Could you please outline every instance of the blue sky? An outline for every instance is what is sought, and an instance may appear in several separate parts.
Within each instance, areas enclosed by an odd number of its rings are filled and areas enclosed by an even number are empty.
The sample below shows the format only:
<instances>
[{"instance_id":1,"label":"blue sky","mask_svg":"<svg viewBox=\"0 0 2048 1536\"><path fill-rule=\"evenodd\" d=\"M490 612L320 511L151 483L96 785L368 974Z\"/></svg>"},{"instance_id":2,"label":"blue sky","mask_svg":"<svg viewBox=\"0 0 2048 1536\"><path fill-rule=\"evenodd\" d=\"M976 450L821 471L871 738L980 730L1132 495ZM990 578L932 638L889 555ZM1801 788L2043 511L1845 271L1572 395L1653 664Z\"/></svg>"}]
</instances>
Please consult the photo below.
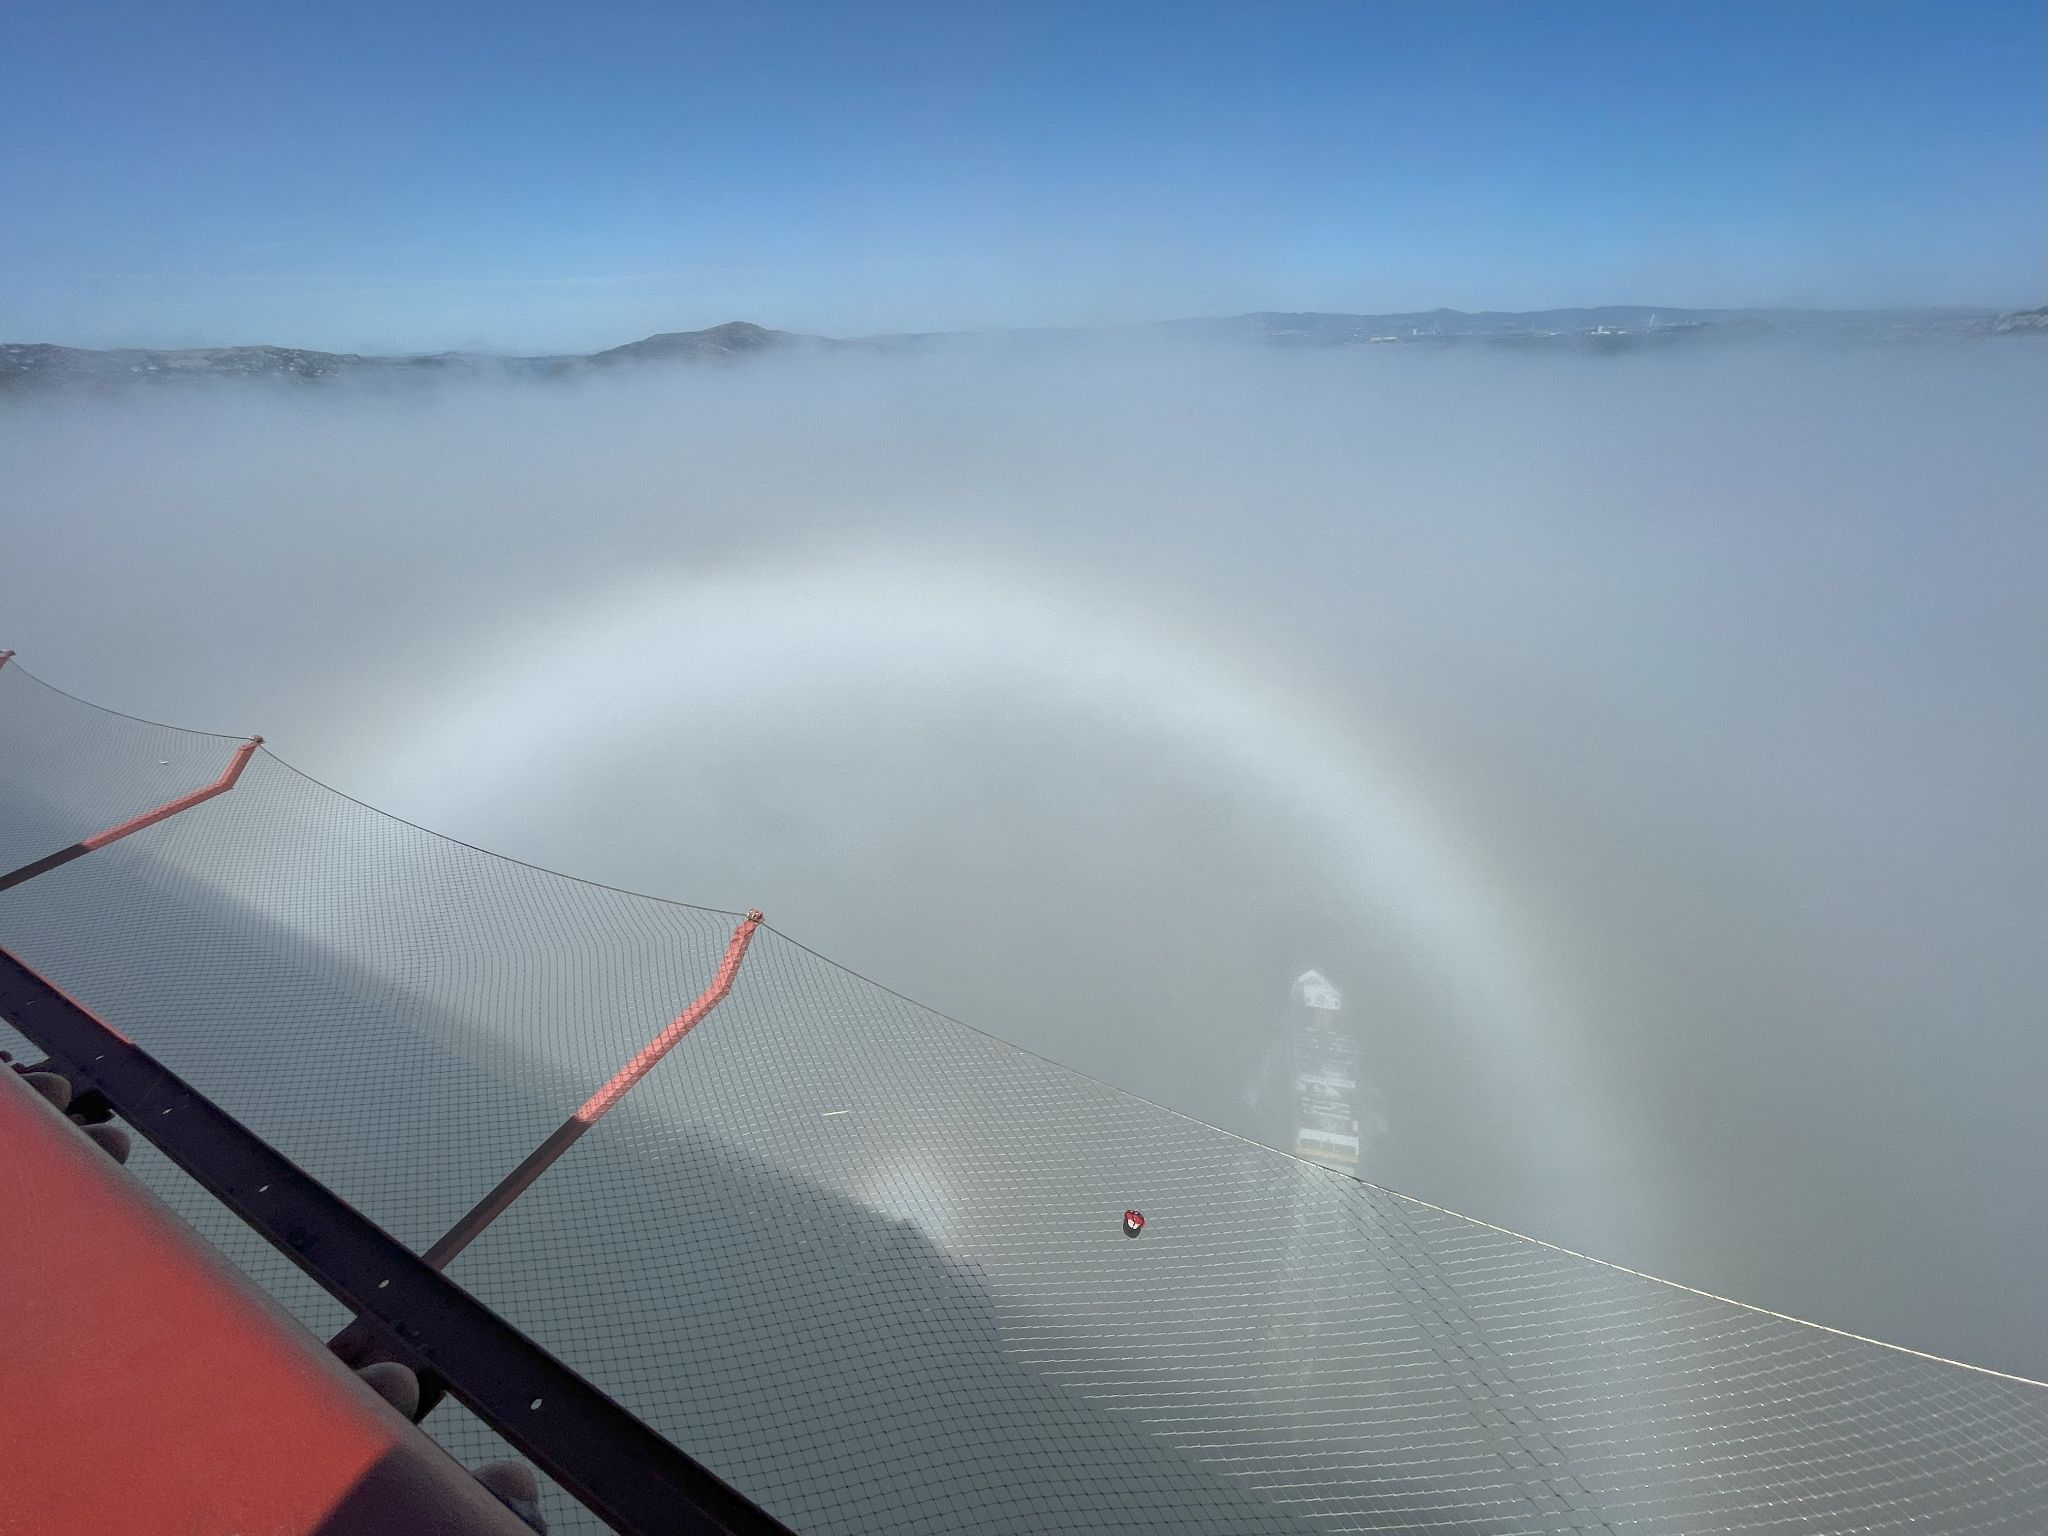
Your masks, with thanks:
<instances>
[{"instance_id":1,"label":"blue sky","mask_svg":"<svg viewBox=\"0 0 2048 1536\"><path fill-rule=\"evenodd\" d=\"M737 318L826 333L1130 320L1257 309L1523 308L1594 302L1715 305L2040 304L2048 255L2048 7L2021 3L1529 4L690 5L661 3L121 4L27 0L0 13L0 338L99 345L264 342L365 349L578 349Z\"/></svg>"}]
</instances>

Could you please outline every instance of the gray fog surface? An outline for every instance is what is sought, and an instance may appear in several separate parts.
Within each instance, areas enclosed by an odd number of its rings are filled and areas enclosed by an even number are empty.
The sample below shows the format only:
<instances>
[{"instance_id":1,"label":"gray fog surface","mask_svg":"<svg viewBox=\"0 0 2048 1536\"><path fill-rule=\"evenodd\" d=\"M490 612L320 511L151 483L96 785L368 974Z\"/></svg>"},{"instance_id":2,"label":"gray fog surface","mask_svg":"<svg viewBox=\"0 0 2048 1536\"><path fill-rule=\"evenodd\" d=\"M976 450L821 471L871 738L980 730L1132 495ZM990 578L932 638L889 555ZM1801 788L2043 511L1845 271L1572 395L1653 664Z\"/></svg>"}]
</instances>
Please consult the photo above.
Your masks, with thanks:
<instances>
[{"instance_id":1,"label":"gray fog surface","mask_svg":"<svg viewBox=\"0 0 2048 1536\"><path fill-rule=\"evenodd\" d=\"M265 735L286 760L363 800L481 846L640 891L768 913L781 931L933 1007L1166 1106L1271 1141L1273 1115L1242 1092L1306 967L1342 985L1391 1124L1367 1178L1457 1210L1748 1302L2005 1370L2048 1376L2044 999L2048 1001L2047 358L2034 340L1895 347L1729 347L1622 357L1107 345L792 359L563 384L367 391L246 388L101 400L16 400L0 411L0 641L57 686L154 719Z\"/></svg>"}]
</instances>

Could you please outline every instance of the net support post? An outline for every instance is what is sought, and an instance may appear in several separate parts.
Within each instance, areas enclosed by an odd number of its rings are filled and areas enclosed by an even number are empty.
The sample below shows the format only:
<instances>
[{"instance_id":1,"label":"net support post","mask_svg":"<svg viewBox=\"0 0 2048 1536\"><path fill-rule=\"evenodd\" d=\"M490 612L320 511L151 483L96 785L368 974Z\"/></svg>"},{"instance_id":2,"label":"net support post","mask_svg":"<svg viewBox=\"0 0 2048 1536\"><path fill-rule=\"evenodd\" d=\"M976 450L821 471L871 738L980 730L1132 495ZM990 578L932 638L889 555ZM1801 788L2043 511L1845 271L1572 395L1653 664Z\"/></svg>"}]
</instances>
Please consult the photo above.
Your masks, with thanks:
<instances>
[{"instance_id":1,"label":"net support post","mask_svg":"<svg viewBox=\"0 0 2048 1536\"><path fill-rule=\"evenodd\" d=\"M751 943L765 919L761 910L750 910L729 939L711 983L423 1254L422 1261L436 1271L442 1270L551 1167L729 994ZM330 1345L345 1362L358 1366L383 1357L390 1346L379 1330L359 1317L335 1336ZM439 1400L438 1383L422 1372L421 1416Z\"/></svg>"},{"instance_id":2,"label":"net support post","mask_svg":"<svg viewBox=\"0 0 2048 1536\"><path fill-rule=\"evenodd\" d=\"M733 931L711 983L659 1033L601 1087L422 1256L435 1269L443 1268L631 1090L662 1058L723 1001L731 989L749 947L764 918L756 909Z\"/></svg>"},{"instance_id":3,"label":"net support post","mask_svg":"<svg viewBox=\"0 0 2048 1536\"><path fill-rule=\"evenodd\" d=\"M154 809L108 827L69 846L0 875L0 891L4 891L165 820L233 789L264 738L255 735L239 745L219 777L209 784L159 805Z\"/></svg>"}]
</instances>

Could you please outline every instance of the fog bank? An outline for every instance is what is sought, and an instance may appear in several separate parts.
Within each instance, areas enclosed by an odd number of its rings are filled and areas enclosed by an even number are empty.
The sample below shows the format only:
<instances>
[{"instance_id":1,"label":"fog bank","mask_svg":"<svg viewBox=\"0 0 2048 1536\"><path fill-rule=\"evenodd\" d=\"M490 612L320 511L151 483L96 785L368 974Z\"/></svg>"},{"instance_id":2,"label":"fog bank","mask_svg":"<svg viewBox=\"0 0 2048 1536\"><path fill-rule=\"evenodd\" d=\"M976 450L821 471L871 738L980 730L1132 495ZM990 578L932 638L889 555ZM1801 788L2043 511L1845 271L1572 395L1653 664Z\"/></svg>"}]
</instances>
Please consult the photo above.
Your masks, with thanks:
<instances>
[{"instance_id":1,"label":"fog bank","mask_svg":"<svg viewBox=\"0 0 2048 1536\"><path fill-rule=\"evenodd\" d=\"M1314 965L1343 987L1391 1125L1367 1178L1477 1216L1748 1301L2002 1369L2045 1375L2048 1143L2038 1130L2048 978L2048 522L2048 357L2030 341L1886 348L1757 348L1620 356L1118 347L791 358L576 382L403 391L218 389L0 407L0 643L57 686L157 720L264 734L285 759L364 800L485 847L640 891L767 912L781 930L894 988L1073 1067L1243 1134L1272 1135L1243 1092L1298 971Z\"/></svg>"}]
</instances>

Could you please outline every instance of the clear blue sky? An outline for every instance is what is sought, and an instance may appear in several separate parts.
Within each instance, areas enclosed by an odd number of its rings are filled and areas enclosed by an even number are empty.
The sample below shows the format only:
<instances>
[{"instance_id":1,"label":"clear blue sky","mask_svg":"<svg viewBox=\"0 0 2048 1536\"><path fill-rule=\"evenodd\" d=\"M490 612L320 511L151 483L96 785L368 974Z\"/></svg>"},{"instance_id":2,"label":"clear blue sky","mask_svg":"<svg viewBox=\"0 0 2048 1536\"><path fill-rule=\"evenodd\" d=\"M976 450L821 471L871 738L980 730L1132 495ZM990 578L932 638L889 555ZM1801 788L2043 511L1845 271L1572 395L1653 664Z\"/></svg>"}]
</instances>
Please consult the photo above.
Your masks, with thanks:
<instances>
[{"instance_id":1,"label":"clear blue sky","mask_svg":"<svg viewBox=\"0 0 2048 1536\"><path fill-rule=\"evenodd\" d=\"M0 11L0 337L102 345L264 341L343 348L582 348L735 318L827 333L1136 319L1256 309L1528 308L1562 304L2040 304L2048 255L2048 9L2038 0L1554 3L788 5L434 0L226 5L23 0Z\"/></svg>"}]
</instances>

